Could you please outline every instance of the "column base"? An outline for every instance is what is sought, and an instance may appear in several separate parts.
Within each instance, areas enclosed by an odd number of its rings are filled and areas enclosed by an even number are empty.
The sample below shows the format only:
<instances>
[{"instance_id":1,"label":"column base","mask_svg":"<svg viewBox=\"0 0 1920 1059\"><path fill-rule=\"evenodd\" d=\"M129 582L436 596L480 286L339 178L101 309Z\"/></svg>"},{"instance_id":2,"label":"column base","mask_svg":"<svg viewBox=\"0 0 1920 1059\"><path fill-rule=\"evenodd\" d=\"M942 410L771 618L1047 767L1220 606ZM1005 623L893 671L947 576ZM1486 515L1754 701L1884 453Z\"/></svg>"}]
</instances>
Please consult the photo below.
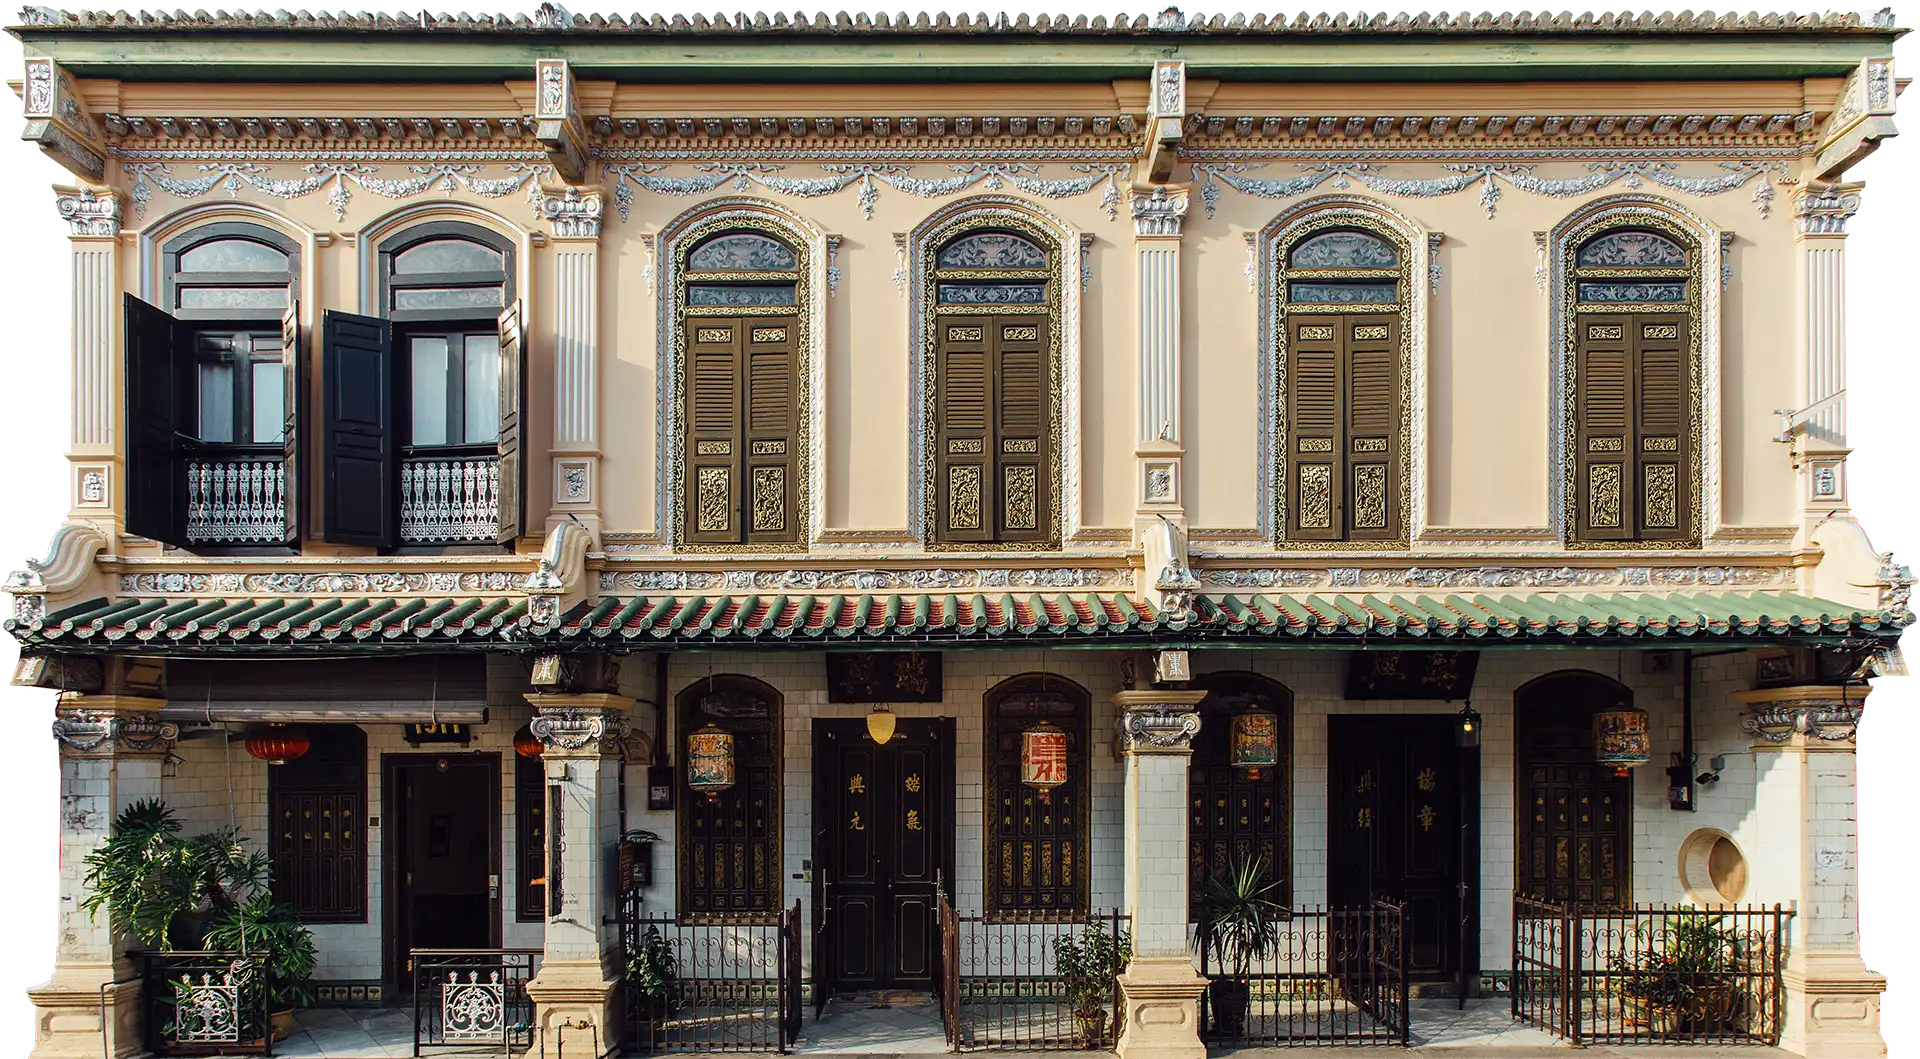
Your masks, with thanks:
<instances>
[{"instance_id":1,"label":"column base","mask_svg":"<svg viewBox=\"0 0 1920 1059\"><path fill-rule=\"evenodd\" d=\"M1791 956L1782 976L1785 995L1781 1049L1814 1059L1876 1059L1887 1055L1887 1046L1880 1030L1880 996L1886 985L1883 977L1868 970L1858 955L1841 953L1827 954L1816 953Z\"/></svg>"},{"instance_id":2,"label":"column base","mask_svg":"<svg viewBox=\"0 0 1920 1059\"><path fill-rule=\"evenodd\" d=\"M100 1059L103 1055L118 1059L145 1054L141 1022L141 985L137 982L110 984L113 976L56 970L54 978L26 991L35 1008L35 1042L29 1054L30 1059ZM104 1043L102 1012L103 998L105 1010Z\"/></svg>"},{"instance_id":3,"label":"column base","mask_svg":"<svg viewBox=\"0 0 1920 1059\"><path fill-rule=\"evenodd\" d=\"M600 962L575 962L546 960L538 974L525 984L535 1010L532 1044L526 1055L532 1059L597 1059L618 1052L623 1029L621 980L608 977Z\"/></svg>"},{"instance_id":4,"label":"column base","mask_svg":"<svg viewBox=\"0 0 1920 1059\"><path fill-rule=\"evenodd\" d=\"M1206 1049L1199 1036L1199 1002L1208 982L1197 974L1186 956L1135 957L1119 980L1121 988L1121 1027L1116 1052L1120 1059L1205 1059Z\"/></svg>"}]
</instances>

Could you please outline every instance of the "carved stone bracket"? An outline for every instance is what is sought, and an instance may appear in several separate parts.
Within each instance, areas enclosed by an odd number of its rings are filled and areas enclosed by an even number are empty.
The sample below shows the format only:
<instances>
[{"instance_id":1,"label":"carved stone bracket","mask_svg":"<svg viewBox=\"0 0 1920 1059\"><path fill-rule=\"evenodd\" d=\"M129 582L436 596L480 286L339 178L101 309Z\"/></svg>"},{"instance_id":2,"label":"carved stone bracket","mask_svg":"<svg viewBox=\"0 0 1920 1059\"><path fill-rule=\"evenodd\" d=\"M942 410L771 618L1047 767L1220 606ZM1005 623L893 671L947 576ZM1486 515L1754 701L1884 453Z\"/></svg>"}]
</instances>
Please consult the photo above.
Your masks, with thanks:
<instances>
[{"instance_id":1,"label":"carved stone bracket","mask_svg":"<svg viewBox=\"0 0 1920 1059\"><path fill-rule=\"evenodd\" d=\"M604 208L604 195L600 189L569 186L562 189L542 189L541 214L550 222L554 239L583 240L597 240L601 233Z\"/></svg>"},{"instance_id":2,"label":"carved stone bracket","mask_svg":"<svg viewBox=\"0 0 1920 1059\"><path fill-rule=\"evenodd\" d=\"M530 732L550 750L588 754L617 755L631 728L624 711L632 705L632 700L613 694L548 695L530 694L526 700L536 707L536 715L529 723Z\"/></svg>"},{"instance_id":3,"label":"carved stone bracket","mask_svg":"<svg viewBox=\"0 0 1920 1059\"><path fill-rule=\"evenodd\" d=\"M163 721L153 714L78 709L57 711L51 732L65 752L76 755L107 757L117 753L138 754L165 753L178 740L178 725Z\"/></svg>"},{"instance_id":4,"label":"carved stone bracket","mask_svg":"<svg viewBox=\"0 0 1920 1059\"><path fill-rule=\"evenodd\" d=\"M33 56L26 59L23 82L24 111L27 122L21 138L38 144L41 150L79 178L94 181L104 180L106 173L106 153L99 130L69 73L48 56Z\"/></svg>"},{"instance_id":5,"label":"carved stone bracket","mask_svg":"<svg viewBox=\"0 0 1920 1059\"><path fill-rule=\"evenodd\" d=\"M56 187L56 209L60 216L69 223L71 236L77 238L114 238L120 231L121 206L119 193L113 188L76 187Z\"/></svg>"},{"instance_id":6,"label":"carved stone bracket","mask_svg":"<svg viewBox=\"0 0 1920 1059\"><path fill-rule=\"evenodd\" d=\"M1786 744L1798 738L1809 745L1850 743L1855 739L1870 689L1864 687L1805 686L1736 693L1734 697L1748 706L1750 712L1741 718L1741 729L1765 744Z\"/></svg>"},{"instance_id":7,"label":"carved stone bracket","mask_svg":"<svg viewBox=\"0 0 1920 1059\"><path fill-rule=\"evenodd\" d=\"M1143 689L1117 692L1113 699L1120 710L1117 722L1118 741L1121 752L1129 754L1190 754L1193 739L1202 725L1196 706L1207 694L1203 691Z\"/></svg>"},{"instance_id":8,"label":"carved stone bracket","mask_svg":"<svg viewBox=\"0 0 1920 1059\"><path fill-rule=\"evenodd\" d=\"M571 183L584 179L588 166L587 132L578 108L574 76L567 60L558 58L536 59L536 80L535 138L546 148L551 162L561 177Z\"/></svg>"},{"instance_id":9,"label":"carved stone bracket","mask_svg":"<svg viewBox=\"0 0 1920 1059\"><path fill-rule=\"evenodd\" d=\"M1170 178L1178 157L1185 130L1185 119L1188 105L1185 62L1181 60L1163 59L1154 63L1152 92L1150 97L1145 148L1146 172L1152 183L1163 183Z\"/></svg>"}]
</instances>

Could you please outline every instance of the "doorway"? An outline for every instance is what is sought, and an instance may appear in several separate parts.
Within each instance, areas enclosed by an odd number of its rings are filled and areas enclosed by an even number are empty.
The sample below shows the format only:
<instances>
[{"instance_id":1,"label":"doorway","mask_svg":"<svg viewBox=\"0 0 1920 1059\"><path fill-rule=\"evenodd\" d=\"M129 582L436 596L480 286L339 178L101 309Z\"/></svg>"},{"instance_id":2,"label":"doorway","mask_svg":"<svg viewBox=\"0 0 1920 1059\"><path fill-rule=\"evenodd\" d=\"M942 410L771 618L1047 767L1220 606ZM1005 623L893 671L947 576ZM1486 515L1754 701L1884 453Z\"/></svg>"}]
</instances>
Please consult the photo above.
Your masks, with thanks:
<instances>
[{"instance_id":1,"label":"doorway","mask_svg":"<svg viewBox=\"0 0 1920 1059\"><path fill-rule=\"evenodd\" d=\"M1453 717L1445 715L1351 715L1329 717L1329 901L1334 908L1366 907L1377 897L1404 902L1409 980L1432 984L1456 981L1461 964L1463 890L1460 857L1464 801L1477 806L1477 799L1463 798L1461 754L1455 743Z\"/></svg>"},{"instance_id":2,"label":"doorway","mask_svg":"<svg viewBox=\"0 0 1920 1059\"><path fill-rule=\"evenodd\" d=\"M893 736L884 746L871 740L864 719L815 721L814 872L816 976L827 993L878 990L932 991L939 967L938 892L952 877L953 833L954 722L950 719L899 719Z\"/></svg>"},{"instance_id":3,"label":"doorway","mask_svg":"<svg viewBox=\"0 0 1920 1059\"><path fill-rule=\"evenodd\" d=\"M500 945L501 906L500 901L500 763L497 753L383 755L384 807L387 817L384 851L386 965L389 997L405 997L413 991L410 952L415 949L496 948Z\"/></svg>"},{"instance_id":4,"label":"doorway","mask_svg":"<svg viewBox=\"0 0 1920 1059\"><path fill-rule=\"evenodd\" d=\"M1596 673L1571 671L1539 677L1515 692L1518 826L1515 891L1538 900L1617 908L1631 904L1632 779L1615 768L1595 763L1591 719L1596 711L1632 705L1632 693L1624 685Z\"/></svg>"}]
</instances>

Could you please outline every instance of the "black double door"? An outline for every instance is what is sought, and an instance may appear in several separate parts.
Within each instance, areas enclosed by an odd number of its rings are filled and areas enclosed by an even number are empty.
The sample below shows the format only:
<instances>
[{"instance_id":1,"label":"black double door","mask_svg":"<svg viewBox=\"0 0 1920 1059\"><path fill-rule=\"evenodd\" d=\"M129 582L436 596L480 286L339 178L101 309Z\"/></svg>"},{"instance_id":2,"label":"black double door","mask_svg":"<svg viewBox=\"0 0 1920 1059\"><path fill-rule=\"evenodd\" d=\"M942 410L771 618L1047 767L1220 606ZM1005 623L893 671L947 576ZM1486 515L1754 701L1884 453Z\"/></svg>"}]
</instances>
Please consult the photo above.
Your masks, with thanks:
<instances>
[{"instance_id":1,"label":"black double door","mask_svg":"<svg viewBox=\"0 0 1920 1059\"><path fill-rule=\"evenodd\" d=\"M1379 897L1404 903L1409 979L1431 983L1456 981L1461 968L1464 900L1462 865L1464 803L1472 802L1466 785L1477 785L1477 777L1463 776L1462 754L1455 744L1453 717L1445 716L1363 716L1329 717L1329 898L1334 908L1364 907Z\"/></svg>"},{"instance_id":2,"label":"black double door","mask_svg":"<svg viewBox=\"0 0 1920 1059\"><path fill-rule=\"evenodd\" d=\"M865 720L819 720L815 722L815 935L815 972L827 992L891 989L932 990L939 965L938 894L943 881L951 877L953 794L953 728L951 719L900 719L893 737L884 746L871 740Z\"/></svg>"}]
</instances>

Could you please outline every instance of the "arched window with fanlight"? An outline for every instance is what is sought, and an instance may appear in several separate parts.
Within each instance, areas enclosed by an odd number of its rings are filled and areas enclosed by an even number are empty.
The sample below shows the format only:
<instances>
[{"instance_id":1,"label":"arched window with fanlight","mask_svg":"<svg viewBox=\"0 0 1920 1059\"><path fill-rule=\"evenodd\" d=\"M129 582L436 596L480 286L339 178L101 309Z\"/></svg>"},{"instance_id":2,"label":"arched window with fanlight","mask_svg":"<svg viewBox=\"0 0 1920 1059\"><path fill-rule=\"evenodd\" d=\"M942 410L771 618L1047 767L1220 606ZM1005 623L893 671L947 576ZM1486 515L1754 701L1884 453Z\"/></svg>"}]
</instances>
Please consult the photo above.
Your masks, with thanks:
<instances>
[{"instance_id":1,"label":"arched window with fanlight","mask_svg":"<svg viewBox=\"0 0 1920 1059\"><path fill-rule=\"evenodd\" d=\"M1409 290L1407 248L1383 232L1355 226L1351 217L1335 216L1308 223L1275 245L1277 316L1283 386L1281 426L1282 538L1309 541L1387 541L1404 536L1406 507L1404 371Z\"/></svg>"},{"instance_id":2,"label":"arched window with fanlight","mask_svg":"<svg viewBox=\"0 0 1920 1059\"><path fill-rule=\"evenodd\" d=\"M721 227L698 233L680 244L680 337L683 342L684 540L693 545L789 545L802 540L805 520L798 500L804 493L804 384L801 362L804 334L802 251L789 241L761 228Z\"/></svg>"},{"instance_id":3,"label":"arched window with fanlight","mask_svg":"<svg viewBox=\"0 0 1920 1059\"><path fill-rule=\"evenodd\" d=\"M1568 276L1572 294L1572 538L1577 542L1685 540L1692 537L1697 387L1693 377L1695 253L1676 233L1643 226L1606 228L1573 242Z\"/></svg>"},{"instance_id":4,"label":"arched window with fanlight","mask_svg":"<svg viewBox=\"0 0 1920 1059\"><path fill-rule=\"evenodd\" d=\"M1052 542L1057 521L1056 427L1058 398L1055 347L1058 316L1057 251L1034 232L987 228L962 231L934 248L931 275L933 320L934 536L941 543L1006 542Z\"/></svg>"}]
</instances>

